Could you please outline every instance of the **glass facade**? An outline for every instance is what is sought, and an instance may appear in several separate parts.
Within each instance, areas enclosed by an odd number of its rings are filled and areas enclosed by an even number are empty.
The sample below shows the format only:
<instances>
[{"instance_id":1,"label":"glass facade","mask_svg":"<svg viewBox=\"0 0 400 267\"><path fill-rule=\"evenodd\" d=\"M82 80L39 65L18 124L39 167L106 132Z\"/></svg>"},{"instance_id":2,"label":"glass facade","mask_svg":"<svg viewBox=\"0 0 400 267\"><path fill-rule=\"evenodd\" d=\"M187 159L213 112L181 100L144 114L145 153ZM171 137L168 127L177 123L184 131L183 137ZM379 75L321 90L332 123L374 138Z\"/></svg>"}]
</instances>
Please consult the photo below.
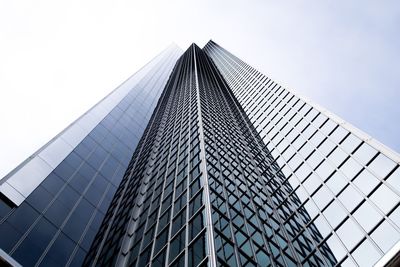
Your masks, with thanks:
<instances>
[{"instance_id":1,"label":"glass facade","mask_svg":"<svg viewBox=\"0 0 400 267\"><path fill-rule=\"evenodd\" d=\"M127 168L133 153L142 135L177 59L182 52L174 45L164 51L93 108L85 114L1 181L1 185L9 185L23 197L17 198L7 190L1 191L0 206L0 248L20 264L24 266L80 266L98 230L115 192Z\"/></svg>"},{"instance_id":2,"label":"glass facade","mask_svg":"<svg viewBox=\"0 0 400 267\"><path fill-rule=\"evenodd\" d=\"M31 192L22 190L16 182L19 168L0 185L1 198L0 205L0 237L0 259L3 251L23 265L54 266L251 266L383 266L394 259L400 248L400 156L328 111L280 86L211 40L202 50L193 43L183 54L173 46L163 52L125 92L111 109L103 111L104 116L58 164L59 154L37 152L38 159L54 167L45 178L34 178L41 183ZM13 194L13 187L21 196ZM36 173L47 173L40 168Z\"/></svg>"},{"instance_id":3,"label":"glass facade","mask_svg":"<svg viewBox=\"0 0 400 267\"><path fill-rule=\"evenodd\" d=\"M399 166L400 158L397 154L326 110L296 95L262 74L215 43L210 41L203 50L210 56L262 139L275 164L285 176L283 181L274 181L277 190L290 187L287 196L280 196L273 201L277 203L276 208L288 233L287 241L293 243L304 265L313 265L327 258L324 253L327 245L333 253L335 261L322 264L338 264L344 266L372 266L400 240L400 221L398 216L400 196L400 170ZM309 224L298 218L299 209L290 198L295 195L300 199L301 206L308 214L313 226L319 230L321 238L317 243ZM307 246L301 244L311 244Z\"/></svg>"}]
</instances>

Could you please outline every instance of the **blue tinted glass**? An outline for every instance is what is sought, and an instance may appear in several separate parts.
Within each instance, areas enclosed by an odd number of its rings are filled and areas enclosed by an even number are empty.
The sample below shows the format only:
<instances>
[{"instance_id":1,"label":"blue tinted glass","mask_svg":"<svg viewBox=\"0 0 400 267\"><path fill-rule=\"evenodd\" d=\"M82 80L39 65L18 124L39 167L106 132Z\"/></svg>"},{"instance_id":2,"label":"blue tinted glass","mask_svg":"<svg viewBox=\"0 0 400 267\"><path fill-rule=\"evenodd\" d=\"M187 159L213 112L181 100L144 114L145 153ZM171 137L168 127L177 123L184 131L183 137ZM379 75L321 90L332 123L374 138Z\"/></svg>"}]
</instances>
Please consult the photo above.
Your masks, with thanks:
<instances>
[{"instance_id":1,"label":"blue tinted glass","mask_svg":"<svg viewBox=\"0 0 400 267\"><path fill-rule=\"evenodd\" d=\"M73 168L65 162L63 160L63 162L58 165L58 166L54 171L55 174L59 176L59 177L65 181L68 181L69 179L75 171L75 169Z\"/></svg>"},{"instance_id":2,"label":"blue tinted glass","mask_svg":"<svg viewBox=\"0 0 400 267\"><path fill-rule=\"evenodd\" d=\"M69 185L79 193L82 194L90 182L90 179L82 175L79 172L74 175L69 183Z\"/></svg>"},{"instance_id":3,"label":"blue tinted glass","mask_svg":"<svg viewBox=\"0 0 400 267\"><path fill-rule=\"evenodd\" d=\"M9 252L12 248L15 245L22 235L21 233L20 233L13 227L8 223L7 222L3 222L0 226L0 246L4 251Z\"/></svg>"},{"instance_id":4,"label":"blue tinted glass","mask_svg":"<svg viewBox=\"0 0 400 267\"><path fill-rule=\"evenodd\" d=\"M55 173L52 173L47 176L47 177L41 184L46 190L54 195L58 193L61 188L64 184L64 180L63 182Z\"/></svg>"},{"instance_id":5,"label":"blue tinted glass","mask_svg":"<svg viewBox=\"0 0 400 267\"><path fill-rule=\"evenodd\" d=\"M69 186L65 186L58 197L58 198L65 206L71 209L75 204L79 197L78 193L73 189Z\"/></svg>"},{"instance_id":6,"label":"blue tinted glass","mask_svg":"<svg viewBox=\"0 0 400 267\"><path fill-rule=\"evenodd\" d=\"M30 240L24 240L24 241L13 254L13 257L17 258L19 263L24 266L33 266L36 261L38 260L41 255L43 251L42 249L38 247Z\"/></svg>"},{"instance_id":7,"label":"blue tinted glass","mask_svg":"<svg viewBox=\"0 0 400 267\"><path fill-rule=\"evenodd\" d=\"M68 208L59 201L57 200L55 201L54 201L48 209L45 214L45 217L51 221L54 224L59 227L64 221L68 214L71 209L72 208Z\"/></svg>"},{"instance_id":8,"label":"blue tinted glass","mask_svg":"<svg viewBox=\"0 0 400 267\"><path fill-rule=\"evenodd\" d=\"M31 231L25 239L29 240L33 243L40 248L44 250L56 232L56 228L46 219L42 217Z\"/></svg>"},{"instance_id":9,"label":"blue tinted glass","mask_svg":"<svg viewBox=\"0 0 400 267\"><path fill-rule=\"evenodd\" d=\"M61 232L44 258L51 257L53 262L55 261L58 264L48 265L46 266L64 266L67 262L75 246L71 239L70 239L65 235Z\"/></svg>"},{"instance_id":10,"label":"blue tinted glass","mask_svg":"<svg viewBox=\"0 0 400 267\"><path fill-rule=\"evenodd\" d=\"M32 192L26 200L29 204L37 210L37 211L42 212L45 208L50 203L53 198L53 196L46 190L41 186L39 186Z\"/></svg>"},{"instance_id":11,"label":"blue tinted glass","mask_svg":"<svg viewBox=\"0 0 400 267\"><path fill-rule=\"evenodd\" d=\"M82 266L82 264L86 254L86 252L79 248L78 249L75 254L70 266Z\"/></svg>"},{"instance_id":12,"label":"blue tinted glass","mask_svg":"<svg viewBox=\"0 0 400 267\"><path fill-rule=\"evenodd\" d=\"M11 207L2 200L0 198L0 219L1 221L3 217L4 217L11 211Z\"/></svg>"},{"instance_id":13,"label":"blue tinted glass","mask_svg":"<svg viewBox=\"0 0 400 267\"><path fill-rule=\"evenodd\" d=\"M63 231L64 232L72 239L77 242L80 238L83 232L86 227L86 225L93 213L94 209L95 208L86 201L87 200L82 199L69 218L66 225L64 226Z\"/></svg>"},{"instance_id":14,"label":"blue tinted glass","mask_svg":"<svg viewBox=\"0 0 400 267\"><path fill-rule=\"evenodd\" d=\"M25 233L32 223L39 215L40 214L36 211L30 206L25 202L23 202L19 208L14 211L10 216L8 219L8 222L13 225L16 229L22 233Z\"/></svg>"}]
</instances>

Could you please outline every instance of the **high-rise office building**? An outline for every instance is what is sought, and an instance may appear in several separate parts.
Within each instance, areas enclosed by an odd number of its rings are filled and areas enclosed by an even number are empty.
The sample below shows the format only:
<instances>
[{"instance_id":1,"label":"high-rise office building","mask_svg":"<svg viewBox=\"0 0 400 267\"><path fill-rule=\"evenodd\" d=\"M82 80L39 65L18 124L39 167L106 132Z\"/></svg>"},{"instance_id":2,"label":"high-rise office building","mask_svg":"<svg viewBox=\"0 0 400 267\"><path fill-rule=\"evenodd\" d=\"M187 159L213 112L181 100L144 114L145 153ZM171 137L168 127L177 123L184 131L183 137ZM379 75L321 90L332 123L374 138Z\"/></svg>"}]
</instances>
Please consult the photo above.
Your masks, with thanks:
<instances>
[{"instance_id":1,"label":"high-rise office building","mask_svg":"<svg viewBox=\"0 0 400 267\"><path fill-rule=\"evenodd\" d=\"M172 45L160 54L68 127L25 161L0 181L0 266L3 261L16 262L24 266L80 266L98 230L115 192L129 164L131 157L156 106L158 100L178 58L182 53L181 49Z\"/></svg>"},{"instance_id":2,"label":"high-rise office building","mask_svg":"<svg viewBox=\"0 0 400 267\"><path fill-rule=\"evenodd\" d=\"M68 265L103 266L366 266L396 264L400 243L400 156L334 115L285 89L210 40L203 50L192 44L183 55L178 48L171 46L6 177L0 181L0 259L11 264L46 266Z\"/></svg>"}]
</instances>

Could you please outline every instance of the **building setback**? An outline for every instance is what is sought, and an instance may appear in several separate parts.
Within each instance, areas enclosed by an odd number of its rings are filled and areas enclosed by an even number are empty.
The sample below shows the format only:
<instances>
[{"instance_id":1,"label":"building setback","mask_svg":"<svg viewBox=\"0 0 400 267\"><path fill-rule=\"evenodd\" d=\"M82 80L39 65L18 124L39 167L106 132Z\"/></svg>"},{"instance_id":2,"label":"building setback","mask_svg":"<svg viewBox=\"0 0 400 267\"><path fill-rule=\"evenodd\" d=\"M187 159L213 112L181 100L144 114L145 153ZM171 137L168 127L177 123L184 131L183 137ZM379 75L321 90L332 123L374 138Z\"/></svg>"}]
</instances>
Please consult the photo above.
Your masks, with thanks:
<instances>
[{"instance_id":1,"label":"building setback","mask_svg":"<svg viewBox=\"0 0 400 267\"><path fill-rule=\"evenodd\" d=\"M184 53L175 46L170 46L103 100L0 181L0 261L11 265L38 266L325 266L376 266L395 265L400 247L400 156L326 110L292 93L256 70L211 40L202 50L193 43Z\"/></svg>"}]
</instances>

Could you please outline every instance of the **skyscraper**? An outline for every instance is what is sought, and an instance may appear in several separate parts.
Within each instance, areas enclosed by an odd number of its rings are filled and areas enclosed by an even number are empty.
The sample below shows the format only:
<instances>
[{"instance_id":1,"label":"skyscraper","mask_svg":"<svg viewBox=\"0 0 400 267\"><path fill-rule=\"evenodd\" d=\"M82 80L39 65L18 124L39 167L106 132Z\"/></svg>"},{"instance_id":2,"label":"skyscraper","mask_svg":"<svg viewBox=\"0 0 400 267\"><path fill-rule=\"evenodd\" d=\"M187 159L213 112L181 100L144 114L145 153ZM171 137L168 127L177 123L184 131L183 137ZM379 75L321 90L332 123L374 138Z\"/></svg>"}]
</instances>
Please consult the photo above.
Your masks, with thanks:
<instances>
[{"instance_id":1,"label":"skyscraper","mask_svg":"<svg viewBox=\"0 0 400 267\"><path fill-rule=\"evenodd\" d=\"M173 266L364 266L395 264L400 246L400 156L334 115L285 89L215 43L211 40L202 50L193 44L183 53L176 47L169 47L155 59L0 182L1 202L0 239L0 258L11 263L42 266L68 265Z\"/></svg>"},{"instance_id":2,"label":"skyscraper","mask_svg":"<svg viewBox=\"0 0 400 267\"><path fill-rule=\"evenodd\" d=\"M101 223L116 190L129 164L130 159L149 120L177 59L183 53L177 46L171 45L96 105L35 153L0 181L0 264L2 258L7 261L12 259L25 266L63 266L67 265L80 266Z\"/></svg>"}]
</instances>

